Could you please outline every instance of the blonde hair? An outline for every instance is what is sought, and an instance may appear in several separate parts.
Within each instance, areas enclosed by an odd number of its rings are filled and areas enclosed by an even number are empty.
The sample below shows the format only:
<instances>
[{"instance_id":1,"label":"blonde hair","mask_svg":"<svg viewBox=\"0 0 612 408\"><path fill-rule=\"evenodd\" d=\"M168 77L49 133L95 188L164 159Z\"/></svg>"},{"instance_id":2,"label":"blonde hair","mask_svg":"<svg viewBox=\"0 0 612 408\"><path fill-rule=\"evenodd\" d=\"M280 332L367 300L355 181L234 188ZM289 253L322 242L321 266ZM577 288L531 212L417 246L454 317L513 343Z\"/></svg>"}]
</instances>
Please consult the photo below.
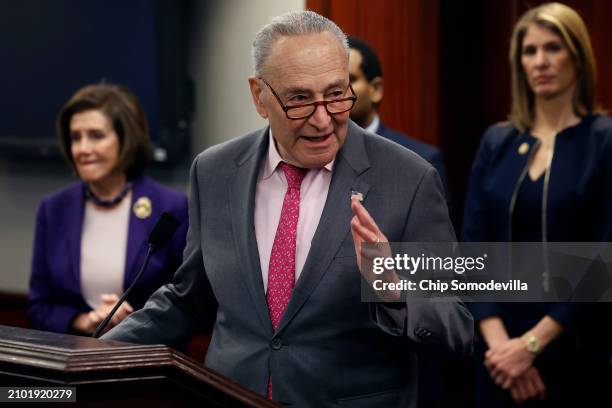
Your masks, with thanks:
<instances>
[{"instance_id":1,"label":"blonde hair","mask_svg":"<svg viewBox=\"0 0 612 408\"><path fill-rule=\"evenodd\" d=\"M534 118L534 95L528 83L521 61L523 40L530 25L534 24L552 31L562 39L570 52L576 71L576 86L572 101L574 112L581 117L595 109L596 64L588 32L583 20L577 12L568 6L558 3L547 3L532 9L524 13L516 24L512 36L509 57L512 76L512 106L508 119L521 132L532 126Z\"/></svg>"}]
</instances>

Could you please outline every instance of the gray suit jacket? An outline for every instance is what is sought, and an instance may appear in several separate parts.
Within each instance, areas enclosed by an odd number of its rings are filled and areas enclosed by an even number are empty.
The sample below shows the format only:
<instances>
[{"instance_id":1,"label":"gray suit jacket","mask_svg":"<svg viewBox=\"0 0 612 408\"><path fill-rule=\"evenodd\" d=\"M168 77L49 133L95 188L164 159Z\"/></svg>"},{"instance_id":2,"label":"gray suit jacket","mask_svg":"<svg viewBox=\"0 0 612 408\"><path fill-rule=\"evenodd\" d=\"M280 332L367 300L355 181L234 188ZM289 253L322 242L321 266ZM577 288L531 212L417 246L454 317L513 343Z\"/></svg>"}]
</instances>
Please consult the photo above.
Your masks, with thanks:
<instances>
[{"instance_id":1,"label":"gray suit jacket","mask_svg":"<svg viewBox=\"0 0 612 408\"><path fill-rule=\"evenodd\" d=\"M459 302L415 303L391 307L361 302L360 278L350 230L350 194L352 189L363 193L365 206L390 241L452 241L455 237L448 215L440 179L432 166L415 154L385 139L366 132L351 122L345 143L337 156L327 200L304 267L276 334L273 330L268 313L254 229L254 197L258 172L268 146L268 129L259 130L206 150L195 159L191 172L190 224L183 264L176 273L173 283L160 288L140 311L134 313L103 338L141 343L182 344L197 329L212 328L212 338L205 360L206 366L265 396L268 378L272 374L274 400L293 406L334 407L340 405L377 407L416 406L416 359L414 351L418 344L430 345L451 352L466 353L472 350L473 320L465 306Z\"/></svg>"}]
</instances>

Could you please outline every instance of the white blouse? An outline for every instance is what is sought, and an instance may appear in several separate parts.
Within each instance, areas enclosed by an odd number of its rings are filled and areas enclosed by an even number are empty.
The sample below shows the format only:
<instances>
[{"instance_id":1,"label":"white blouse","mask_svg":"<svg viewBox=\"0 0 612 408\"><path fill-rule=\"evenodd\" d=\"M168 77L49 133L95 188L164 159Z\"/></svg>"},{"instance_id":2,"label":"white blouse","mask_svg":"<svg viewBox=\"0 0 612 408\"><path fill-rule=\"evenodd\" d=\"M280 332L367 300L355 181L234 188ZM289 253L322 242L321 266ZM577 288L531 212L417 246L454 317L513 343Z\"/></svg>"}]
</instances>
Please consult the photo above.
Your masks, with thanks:
<instances>
[{"instance_id":1,"label":"white blouse","mask_svg":"<svg viewBox=\"0 0 612 408\"><path fill-rule=\"evenodd\" d=\"M126 257L131 198L131 192L116 206L110 209L100 208L90 203L86 203L81 241L81 257L80 261L81 275L81 292L88 305L95 309L103 303L100 298L102 294L114 294L118 296L122 295Z\"/></svg>"}]
</instances>

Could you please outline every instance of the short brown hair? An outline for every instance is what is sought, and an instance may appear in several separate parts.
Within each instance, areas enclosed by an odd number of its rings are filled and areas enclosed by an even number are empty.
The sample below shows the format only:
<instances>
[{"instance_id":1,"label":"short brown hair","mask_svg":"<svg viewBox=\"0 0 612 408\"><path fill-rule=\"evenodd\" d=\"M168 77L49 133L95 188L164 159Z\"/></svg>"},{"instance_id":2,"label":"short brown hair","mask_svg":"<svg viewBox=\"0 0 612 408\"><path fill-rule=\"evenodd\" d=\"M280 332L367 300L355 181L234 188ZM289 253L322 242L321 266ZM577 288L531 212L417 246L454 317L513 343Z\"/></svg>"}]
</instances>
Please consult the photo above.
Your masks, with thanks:
<instances>
[{"instance_id":1,"label":"short brown hair","mask_svg":"<svg viewBox=\"0 0 612 408\"><path fill-rule=\"evenodd\" d=\"M515 26L511 41L509 57L512 76L512 107L508 118L516 128L523 131L533 125L534 115L534 95L529 85L521 63L522 47L523 40L529 26L534 24L552 31L562 39L569 50L575 67L577 76L575 92L573 98L573 110L580 118L595 109L596 95L596 64L588 32L583 20L576 11L565 5L558 3L547 3L529 10L523 14Z\"/></svg>"},{"instance_id":2,"label":"short brown hair","mask_svg":"<svg viewBox=\"0 0 612 408\"><path fill-rule=\"evenodd\" d=\"M151 153L146 115L136 96L125 86L107 83L84 86L75 93L60 111L56 123L56 129L62 153L71 167L77 172L71 152L70 121L74 114L92 110L99 110L108 118L119 139L119 146L118 168L126 174L127 179L131 180L140 176L150 159Z\"/></svg>"}]
</instances>

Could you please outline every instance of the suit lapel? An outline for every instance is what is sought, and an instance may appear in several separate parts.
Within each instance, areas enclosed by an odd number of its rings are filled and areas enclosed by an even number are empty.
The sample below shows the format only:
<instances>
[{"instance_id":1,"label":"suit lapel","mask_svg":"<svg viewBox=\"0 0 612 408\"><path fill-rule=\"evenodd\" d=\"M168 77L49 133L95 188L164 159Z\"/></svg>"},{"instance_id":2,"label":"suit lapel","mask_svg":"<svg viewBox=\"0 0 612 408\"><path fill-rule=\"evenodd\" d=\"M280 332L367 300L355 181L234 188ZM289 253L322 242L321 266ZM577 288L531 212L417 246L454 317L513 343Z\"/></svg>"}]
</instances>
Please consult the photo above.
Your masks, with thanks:
<instances>
[{"instance_id":1,"label":"suit lapel","mask_svg":"<svg viewBox=\"0 0 612 408\"><path fill-rule=\"evenodd\" d=\"M266 128L256 135L256 140L249 149L236 160L237 170L229 184L229 202L233 233L238 251L237 256L246 285L255 305L256 311L264 327L272 334L273 329L268 312L264 289L259 256L254 227L254 211L256 187L260 166L268 147L268 129Z\"/></svg>"},{"instance_id":2,"label":"suit lapel","mask_svg":"<svg viewBox=\"0 0 612 408\"><path fill-rule=\"evenodd\" d=\"M304 304L328 269L341 244L350 230L350 222L352 215L350 204L351 190L361 192L365 198L370 186L358 177L370 167L362 130L351 122L344 145L336 158L328 194L322 215L315 233L308 256L300 277L296 284L290 301L283 315L279 325L278 332L282 330L295 315Z\"/></svg>"},{"instance_id":3,"label":"suit lapel","mask_svg":"<svg viewBox=\"0 0 612 408\"><path fill-rule=\"evenodd\" d=\"M85 204L84 197L84 191L85 185L80 182L71 192L64 214L65 217L64 222L66 226L65 238L71 265L71 271L73 278L71 280L75 285L73 289L75 293L80 293L80 275L81 241L84 217L84 208Z\"/></svg>"},{"instance_id":4,"label":"suit lapel","mask_svg":"<svg viewBox=\"0 0 612 408\"><path fill-rule=\"evenodd\" d=\"M127 243L123 287L124 291L131 283L133 278L137 272L135 268L137 259L139 258L140 253L146 249L146 244L153 220L159 215L157 210L160 210L154 207L156 203L154 199L148 195L145 186L143 186L143 178L133 181L128 230ZM151 200L152 206L151 216L144 219L137 218L133 210L134 204L140 197L146 197Z\"/></svg>"}]
</instances>

